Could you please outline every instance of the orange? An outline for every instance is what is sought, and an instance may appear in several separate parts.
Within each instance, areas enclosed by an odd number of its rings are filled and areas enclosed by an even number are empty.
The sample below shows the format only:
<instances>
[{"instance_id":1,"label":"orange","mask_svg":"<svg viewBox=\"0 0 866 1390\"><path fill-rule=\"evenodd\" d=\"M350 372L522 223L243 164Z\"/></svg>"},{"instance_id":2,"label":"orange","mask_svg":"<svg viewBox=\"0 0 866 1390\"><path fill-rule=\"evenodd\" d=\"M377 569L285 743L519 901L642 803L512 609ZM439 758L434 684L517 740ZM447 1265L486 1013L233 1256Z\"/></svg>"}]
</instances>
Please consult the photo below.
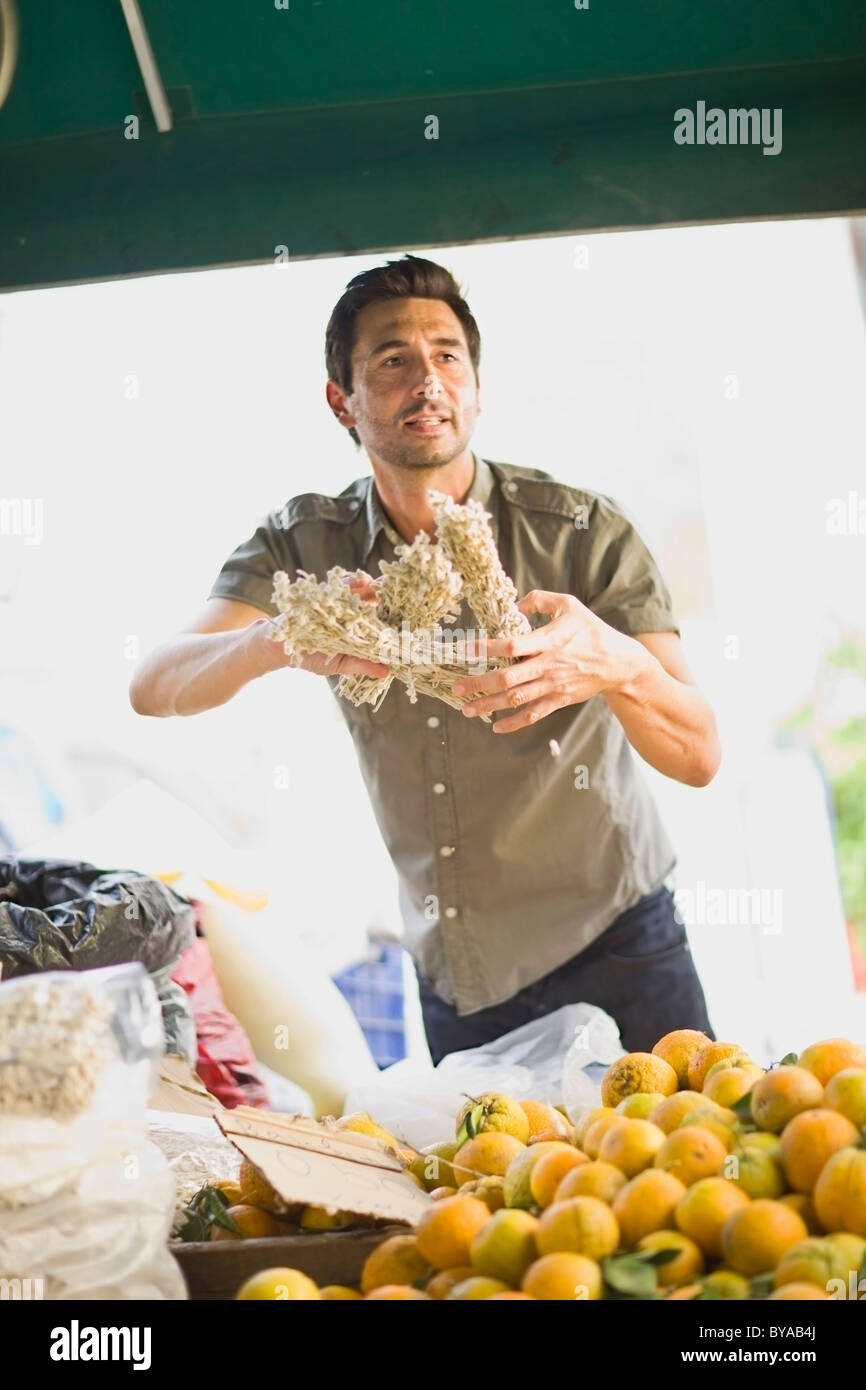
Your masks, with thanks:
<instances>
[{"instance_id":1,"label":"orange","mask_svg":"<svg viewBox=\"0 0 866 1390\"><path fill-rule=\"evenodd\" d=\"M754 1087L758 1079L764 1075L763 1069L751 1063L727 1067L704 1081L703 1094L723 1107L730 1107L734 1105Z\"/></svg>"},{"instance_id":2,"label":"orange","mask_svg":"<svg viewBox=\"0 0 866 1390\"><path fill-rule=\"evenodd\" d=\"M565 1175L576 1168L588 1165L590 1161L586 1154L570 1145L564 1146L560 1152L549 1151L544 1153L539 1161L534 1166L530 1175L530 1188L535 1204L541 1208L547 1207L554 1201L558 1186Z\"/></svg>"},{"instance_id":3,"label":"orange","mask_svg":"<svg viewBox=\"0 0 866 1390\"><path fill-rule=\"evenodd\" d=\"M361 1293L366 1294L383 1285L390 1284L413 1284L430 1273L430 1264L419 1251L417 1237L413 1234L392 1236L376 1247L367 1258L363 1267L360 1283Z\"/></svg>"},{"instance_id":4,"label":"orange","mask_svg":"<svg viewBox=\"0 0 866 1390\"><path fill-rule=\"evenodd\" d=\"M780 1198L786 1191L786 1179L780 1161L770 1152L758 1146L745 1143L730 1156L725 1166L723 1175L731 1180L752 1199L766 1198L773 1199Z\"/></svg>"},{"instance_id":5,"label":"orange","mask_svg":"<svg viewBox=\"0 0 866 1390\"><path fill-rule=\"evenodd\" d=\"M530 1136L530 1125L528 1117L518 1102L509 1096L498 1092L487 1092L475 1098L469 1098L461 1108L456 1121L457 1139L462 1142L484 1131L495 1130L509 1134L525 1144Z\"/></svg>"},{"instance_id":6,"label":"orange","mask_svg":"<svg viewBox=\"0 0 866 1390\"><path fill-rule=\"evenodd\" d=\"M630 1249L644 1236L656 1230L669 1228L673 1224L675 1209L687 1190L679 1179L660 1169L648 1168L626 1183L612 1203L612 1210L619 1223L622 1245Z\"/></svg>"},{"instance_id":7,"label":"orange","mask_svg":"<svg viewBox=\"0 0 866 1390\"><path fill-rule=\"evenodd\" d=\"M491 1129L482 1132L465 1142L458 1150L453 1161L454 1171L460 1183L467 1182L481 1176L503 1176L513 1158L524 1151L526 1146L512 1135L496 1129Z\"/></svg>"},{"instance_id":8,"label":"orange","mask_svg":"<svg viewBox=\"0 0 866 1390\"><path fill-rule=\"evenodd\" d=\"M504 1178L497 1176L486 1176L465 1184L461 1188L461 1194L475 1196L484 1201L491 1211L498 1210L505 1206L504 1187Z\"/></svg>"},{"instance_id":9,"label":"orange","mask_svg":"<svg viewBox=\"0 0 866 1390\"><path fill-rule=\"evenodd\" d=\"M626 1117L618 1114L615 1110L611 1110L593 1123L585 1132L583 1140L580 1146L590 1159L596 1159L599 1155L600 1146L605 1136L609 1131L625 1122Z\"/></svg>"},{"instance_id":10,"label":"orange","mask_svg":"<svg viewBox=\"0 0 866 1390\"><path fill-rule=\"evenodd\" d=\"M321 1299L321 1293L314 1281L301 1271L287 1267L272 1267L257 1272L242 1284L235 1296L237 1301L317 1301Z\"/></svg>"},{"instance_id":11,"label":"orange","mask_svg":"<svg viewBox=\"0 0 866 1390\"><path fill-rule=\"evenodd\" d=\"M504 1194L506 1207L518 1207L528 1209L536 1204L530 1187L531 1175L535 1166L548 1152L560 1153L564 1147L562 1141L543 1141L526 1148L514 1157L509 1165L504 1178Z\"/></svg>"},{"instance_id":12,"label":"orange","mask_svg":"<svg viewBox=\"0 0 866 1390\"><path fill-rule=\"evenodd\" d=\"M555 1201L561 1201L570 1197L583 1195L597 1197L611 1205L619 1190L628 1182L625 1176L615 1165L598 1161L592 1161L573 1169L562 1178L555 1195Z\"/></svg>"},{"instance_id":13,"label":"orange","mask_svg":"<svg viewBox=\"0 0 866 1390\"><path fill-rule=\"evenodd\" d=\"M720 1258L722 1253L722 1230L730 1216L750 1204L749 1198L733 1183L721 1176L702 1178L686 1189L676 1206L675 1221L677 1229L689 1236L697 1243L705 1255L714 1259Z\"/></svg>"},{"instance_id":14,"label":"orange","mask_svg":"<svg viewBox=\"0 0 866 1390\"><path fill-rule=\"evenodd\" d=\"M435 1273L425 1284L425 1290L432 1299L439 1300L444 1300L452 1287L475 1275L476 1271L472 1265L466 1265L446 1269Z\"/></svg>"},{"instance_id":15,"label":"orange","mask_svg":"<svg viewBox=\"0 0 866 1390\"><path fill-rule=\"evenodd\" d=\"M812 1196L801 1193L787 1193L779 1198L782 1203L789 1206L799 1214L804 1222L810 1235L822 1234L824 1229L818 1217Z\"/></svg>"},{"instance_id":16,"label":"orange","mask_svg":"<svg viewBox=\"0 0 866 1390\"><path fill-rule=\"evenodd\" d=\"M866 1068L866 1049L844 1038L832 1038L811 1044L798 1058L798 1065L814 1073L823 1087L840 1071L851 1068Z\"/></svg>"},{"instance_id":17,"label":"orange","mask_svg":"<svg viewBox=\"0 0 866 1390\"><path fill-rule=\"evenodd\" d=\"M624 1118L619 1125L612 1126L602 1139L598 1152L598 1158L604 1162L609 1162L620 1169L628 1177L632 1177L653 1163L655 1155L665 1140L664 1132L648 1120Z\"/></svg>"},{"instance_id":18,"label":"orange","mask_svg":"<svg viewBox=\"0 0 866 1390\"><path fill-rule=\"evenodd\" d=\"M430 1295L408 1285L391 1284L378 1287L370 1293L365 1296L365 1301L429 1301Z\"/></svg>"},{"instance_id":19,"label":"orange","mask_svg":"<svg viewBox=\"0 0 866 1390\"><path fill-rule=\"evenodd\" d=\"M779 1262L774 1275L774 1284L777 1288L789 1283L812 1283L826 1290L830 1279L841 1279L847 1286L849 1267L859 1268L859 1260L852 1262L844 1247L828 1237L809 1237L788 1249ZM858 1237L849 1237L856 1242Z\"/></svg>"},{"instance_id":20,"label":"orange","mask_svg":"<svg viewBox=\"0 0 866 1390\"><path fill-rule=\"evenodd\" d=\"M418 1249L429 1265L440 1270L459 1265L470 1265L470 1249L472 1238L491 1217L488 1207L479 1198L457 1195L440 1201L423 1214L416 1229Z\"/></svg>"},{"instance_id":21,"label":"orange","mask_svg":"<svg viewBox=\"0 0 866 1390\"><path fill-rule=\"evenodd\" d=\"M728 1057L743 1057L744 1053L739 1044L716 1041L709 1041L696 1049L688 1062L688 1085L691 1090L702 1091L708 1070L717 1062Z\"/></svg>"},{"instance_id":22,"label":"orange","mask_svg":"<svg viewBox=\"0 0 866 1390\"><path fill-rule=\"evenodd\" d=\"M817 1288L814 1284L804 1283L788 1283L768 1294L768 1301L824 1301L828 1299L828 1291Z\"/></svg>"},{"instance_id":23,"label":"orange","mask_svg":"<svg viewBox=\"0 0 866 1390\"><path fill-rule=\"evenodd\" d=\"M244 1157L241 1162L237 1183L242 1193L239 1204L252 1205L275 1214L285 1213L287 1205L275 1190L270 1182L250 1160Z\"/></svg>"},{"instance_id":24,"label":"orange","mask_svg":"<svg viewBox=\"0 0 866 1390\"><path fill-rule=\"evenodd\" d=\"M654 1109L667 1098L659 1093L645 1093L637 1092L623 1098L615 1108L617 1113L629 1118L648 1119Z\"/></svg>"},{"instance_id":25,"label":"orange","mask_svg":"<svg viewBox=\"0 0 866 1390\"><path fill-rule=\"evenodd\" d=\"M572 1126L559 1111L550 1105L535 1100L526 1100L518 1102L529 1120L529 1135L527 1144L541 1140L552 1140L561 1139L570 1141L574 1131Z\"/></svg>"},{"instance_id":26,"label":"orange","mask_svg":"<svg viewBox=\"0 0 866 1390\"><path fill-rule=\"evenodd\" d=\"M841 1112L860 1129L866 1128L866 1068L846 1068L835 1073L826 1086L823 1103L825 1107Z\"/></svg>"},{"instance_id":27,"label":"orange","mask_svg":"<svg viewBox=\"0 0 866 1390\"><path fill-rule=\"evenodd\" d=\"M564 1252L552 1254L544 1255L529 1266L522 1280L521 1291L536 1299L550 1301L594 1301L602 1298L603 1282L600 1268L594 1260L579 1254Z\"/></svg>"},{"instance_id":28,"label":"orange","mask_svg":"<svg viewBox=\"0 0 866 1390\"><path fill-rule=\"evenodd\" d=\"M613 1107L605 1106L601 1106L593 1108L582 1110L574 1126L574 1141L577 1147L583 1148L583 1140L587 1131L595 1121L606 1116L613 1116L616 1112Z\"/></svg>"},{"instance_id":29,"label":"orange","mask_svg":"<svg viewBox=\"0 0 866 1390\"><path fill-rule=\"evenodd\" d=\"M492 1297L497 1294L509 1291L508 1285L503 1281L486 1276L474 1275L455 1285L445 1294L445 1301L471 1301L484 1300Z\"/></svg>"},{"instance_id":30,"label":"orange","mask_svg":"<svg viewBox=\"0 0 866 1390\"><path fill-rule=\"evenodd\" d=\"M698 1108L705 1108L707 1104L706 1098L699 1092L682 1090L660 1102L648 1117L651 1123L655 1124L667 1134L677 1128L688 1113Z\"/></svg>"},{"instance_id":31,"label":"orange","mask_svg":"<svg viewBox=\"0 0 866 1390\"><path fill-rule=\"evenodd\" d=\"M299 1221L300 1229L306 1231L327 1231L344 1229L357 1225L359 1220L357 1214L342 1210L332 1211L324 1207L309 1205L302 1209Z\"/></svg>"},{"instance_id":32,"label":"orange","mask_svg":"<svg viewBox=\"0 0 866 1390\"><path fill-rule=\"evenodd\" d=\"M727 1154L726 1146L719 1137L706 1128L694 1126L675 1130L665 1138L654 1157L654 1166L672 1174L687 1187L702 1178L717 1175L724 1164Z\"/></svg>"},{"instance_id":33,"label":"orange","mask_svg":"<svg viewBox=\"0 0 866 1390\"><path fill-rule=\"evenodd\" d=\"M473 1238L470 1248L470 1259L475 1273L499 1280L512 1287L518 1285L526 1269L538 1256L536 1237L539 1222L529 1212L519 1209L504 1209L494 1214Z\"/></svg>"},{"instance_id":34,"label":"orange","mask_svg":"<svg viewBox=\"0 0 866 1390\"><path fill-rule=\"evenodd\" d=\"M866 1150L852 1147L840 1150L832 1155L820 1173L813 1191L813 1199L818 1218L827 1232L846 1232L866 1238Z\"/></svg>"},{"instance_id":35,"label":"orange","mask_svg":"<svg viewBox=\"0 0 866 1390\"><path fill-rule=\"evenodd\" d=\"M669 1262L656 1267L656 1271L659 1287L673 1287L691 1283L704 1273L705 1263L703 1253L692 1239L678 1231L661 1229L650 1233L638 1240L636 1249L640 1251L667 1249L673 1249L678 1251L677 1257Z\"/></svg>"},{"instance_id":36,"label":"orange","mask_svg":"<svg viewBox=\"0 0 866 1390\"><path fill-rule=\"evenodd\" d=\"M804 1110L820 1106L823 1099L823 1089L821 1084L811 1072L799 1066L780 1066L768 1072L757 1081L751 1092L751 1112L754 1122L763 1130L779 1133L794 1116Z\"/></svg>"},{"instance_id":37,"label":"orange","mask_svg":"<svg viewBox=\"0 0 866 1390\"><path fill-rule=\"evenodd\" d=\"M644 1052L634 1052L626 1054L610 1065L601 1081L601 1098L604 1105L615 1107L624 1097L636 1093L659 1093L665 1096L673 1094L678 1088L677 1074L672 1066L657 1055Z\"/></svg>"},{"instance_id":38,"label":"orange","mask_svg":"<svg viewBox=\"0 0 866 1390\"><path fill-rule=\"evenodd\" d=\"M409 1170L419 1178L428 1193L441 1186L456 1186L451 1162L459 1147L456 1140L437 1143L429 1146L416 1155L409 1164Z\"/></svg>"},{"instance_id":39,"label":"orange","mask_svg":"<svg viewBox=\"0 0 866 1390\"><path fill-rule=\"evenodd\" d=\"M618 1222L610 1207L598 1198L583 1195L555 1203L544 1211L539 1218L535 1237L538 1253L544 1255L566 1251L584 1255L598 1261L613 1253L619 1244L620 1234Z\"/></svg>"},{"instance_id":40,"label":"orange","mask_svg":"<svg viewBox=\"0 0 866 1390\"><path fill-rule=\"evenodd\" d=\"M720 1138L729 1151L734 1148L737 1140L737 1118L734 1112L721 1107L704 1097L705 1105L689 1112L681 1122L679 1128L696 1127L708 1130Z\"/></svg>"},{"instance_id":41,"label":"orange","mask_svg":"<svg viewBox=\"0 0 866 1390\"><path fill-rule=\"evenodd\" d=\"M676 1071L679 1089L685 1089L688 1085L688 1068L692 1057L698 1049L708 1044L710 1040L706 1034L700 1031L691 1029L679 1029L666 1034L653 1046L652 1053L667 1062Z\"/></svg>"},{"instance_id":42,"label":"orange","mask_svg":"<svg viewBox=\"0 0 866 1390\"><path fill-rule=\"evenodd\" d=\"M237 1240L244 1237L251 1238L271 1237L279 1234L279 1227L275 1218L270 1213L248 1204L238 1204L226 1209L228 1214L240 1229L240 1235L217 1225L212 1226L210 1236L211 1241Z\"/></svg>"},{"instance_id":43,"label":"orange","mask_svg":"<svg viewBox=\"0 0 866 1390\"><path fill-rule=\"evenodd\" d=\"M757 1199L731 1214L725 1222L721 1234L722 1253L726 1265L748 1278L773 1270L787 1250L807 1238L806 1226L801 1217L788 1206L771 1199Z\"/></svg>"},{"instance_id":44,"label":"orange","mask_svg":"<svg viewBox=\"0 0 866 1390\"><path fill-rule=\"evenodd\" d=\"M362 1299L362 1294L355 1289L348 1286L336 1284L331 1284L320 1287L320 1299L327 1301L354 1301Z\"/></svg>"},{"instance_id":45,"label":"orange","mask_svg":"<svg viewBox=\"0 0 866 1390\"><path fill-rule=\"evenodd\" d=\"M521 1292L515 1291L499 1292L491 1295L488 1301L522 1300L525 1301L534 1301L531 1295Z\"/></svg>"},{"instance_id":46,"label":"orange","mask_svg":"<svg viewBox=\"0 0 866 1390\"><path fill-rule=\"evenodd\" d=\"M702 1288L708 1292L713 1298L725 1300L747 1300L750 1296L750 1282L741 1275L718 1266L714 1271L702 1280Z\"/></svg>"},{"instance_id":47,"label":"orange","mask_svg":"<svg viewBox=\"0 0 866 1390\"><path fill-rule=\"evenodd\" d=\"M821 1171L834 1152L858 1143L859 1132L853 1123L837 1111L821 1109L803 1111L792 1119L781 1133L781 1162L790 1188L805 1193L811 1192Z\"/></svg>"}]
</instances>

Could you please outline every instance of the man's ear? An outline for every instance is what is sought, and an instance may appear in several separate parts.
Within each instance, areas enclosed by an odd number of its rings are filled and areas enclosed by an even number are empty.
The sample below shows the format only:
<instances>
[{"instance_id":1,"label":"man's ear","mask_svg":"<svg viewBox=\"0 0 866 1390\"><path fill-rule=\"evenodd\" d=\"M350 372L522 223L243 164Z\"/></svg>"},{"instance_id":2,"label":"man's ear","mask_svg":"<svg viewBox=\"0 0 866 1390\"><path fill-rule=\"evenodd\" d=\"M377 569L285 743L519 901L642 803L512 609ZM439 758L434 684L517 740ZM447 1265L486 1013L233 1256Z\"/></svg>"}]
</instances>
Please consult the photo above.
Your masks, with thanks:
<instances>
[{"instance_id":1,"label":"man's ear","mask_svg":"<svg viewBox=\"0 0 866 1390\"><path fill-rule=\"evenodd\" d=\"M329 407L340 424L345 428L349 429L354 426L355 420L348 407L348 398L346 392L335 381L328 379L326 383L326 397Z\"/></svg>"}]
</instances>

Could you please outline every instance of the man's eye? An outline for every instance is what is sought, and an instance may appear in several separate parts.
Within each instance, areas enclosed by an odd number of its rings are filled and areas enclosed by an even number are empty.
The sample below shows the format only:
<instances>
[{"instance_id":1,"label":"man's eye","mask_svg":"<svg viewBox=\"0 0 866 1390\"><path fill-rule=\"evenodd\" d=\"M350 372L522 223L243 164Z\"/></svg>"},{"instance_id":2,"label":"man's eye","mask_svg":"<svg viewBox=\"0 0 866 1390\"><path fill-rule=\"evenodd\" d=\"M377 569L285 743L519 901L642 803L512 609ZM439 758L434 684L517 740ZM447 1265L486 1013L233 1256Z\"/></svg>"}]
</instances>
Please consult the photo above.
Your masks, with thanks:
<instances>
[{"instance_id":1,"label":"man's eye","mask_svg":"<svg viewBox=\"0 0 866 1390\"><path fill-rule=\"evenodd\" d=\"M392 356L385 360L382 365L386 366L392 363L401 363L403 359L397 356Z\"/></svg>"}]
</instances>

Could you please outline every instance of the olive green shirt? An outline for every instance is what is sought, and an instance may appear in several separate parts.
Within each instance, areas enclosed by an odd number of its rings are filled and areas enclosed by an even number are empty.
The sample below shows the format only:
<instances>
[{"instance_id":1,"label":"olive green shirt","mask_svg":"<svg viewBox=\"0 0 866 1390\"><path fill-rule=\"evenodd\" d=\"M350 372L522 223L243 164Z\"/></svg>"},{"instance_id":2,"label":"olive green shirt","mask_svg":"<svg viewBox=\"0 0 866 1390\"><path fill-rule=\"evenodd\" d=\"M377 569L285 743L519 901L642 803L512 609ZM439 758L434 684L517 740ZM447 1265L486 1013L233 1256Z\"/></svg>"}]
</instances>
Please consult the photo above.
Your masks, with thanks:
<instances>
[{"instance_id":1,"label":"olive green shirt","mask_svg":"<svg viewBox=\"0 0 866 1390\"><path fill-rule=\"evenodd\" d=\"M462 1016L502 1002L572 958L603 932L619 914L664 882L675 862L671 845L620 724L601 695L561 710L514 734L495 736L490 725L426 696L411 702L402 684L394 682L378 711L336 697L352 735L378 824L398 873L406 941L419 971ZM533 589L572 593L612 627L628 635L677 630L668 589L650 553L623 511L610 498L561 484L544 472L483 461L476 457L471 493L489 511L500 557L521 595ZM384 511L372 478L367 475L335 497L309 493L291 498L227 558L210 595L243 601L274 617L273 572L305 570L322 579L332 565L379 574L378 560L392 558L400 538ZM465 606L458 623L471 628L474 619Z\"/></svg>"}]
</instances>

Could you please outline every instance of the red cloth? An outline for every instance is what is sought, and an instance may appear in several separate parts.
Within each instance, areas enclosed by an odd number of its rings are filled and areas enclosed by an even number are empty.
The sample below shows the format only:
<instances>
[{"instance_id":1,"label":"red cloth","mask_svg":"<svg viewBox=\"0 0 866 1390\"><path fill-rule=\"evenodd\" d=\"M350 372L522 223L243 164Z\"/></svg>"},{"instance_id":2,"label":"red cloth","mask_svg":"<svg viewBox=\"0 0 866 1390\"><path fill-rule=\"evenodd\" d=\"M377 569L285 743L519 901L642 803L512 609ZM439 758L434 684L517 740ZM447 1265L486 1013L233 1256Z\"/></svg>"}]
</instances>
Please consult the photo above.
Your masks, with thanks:
<instances>
[{"instance_id":1,"label":"red cloth","mask_svg":"<svg viewBox=\"0 0 866 1390\"><path fill-rule=\"evenodd\" d=\"M228 1109L243 1104L260 1108L270 1108L268 1092L258 1069L253 1049L243 1028L226 1007L205 938L198 934L194 943L180 957L171 978L185 990L194 1017L197 1039L197 1057L196 1070L205 1087ZM194 903L197 929L200 918L200 904Z\"/></svg>"}]
</instances>

